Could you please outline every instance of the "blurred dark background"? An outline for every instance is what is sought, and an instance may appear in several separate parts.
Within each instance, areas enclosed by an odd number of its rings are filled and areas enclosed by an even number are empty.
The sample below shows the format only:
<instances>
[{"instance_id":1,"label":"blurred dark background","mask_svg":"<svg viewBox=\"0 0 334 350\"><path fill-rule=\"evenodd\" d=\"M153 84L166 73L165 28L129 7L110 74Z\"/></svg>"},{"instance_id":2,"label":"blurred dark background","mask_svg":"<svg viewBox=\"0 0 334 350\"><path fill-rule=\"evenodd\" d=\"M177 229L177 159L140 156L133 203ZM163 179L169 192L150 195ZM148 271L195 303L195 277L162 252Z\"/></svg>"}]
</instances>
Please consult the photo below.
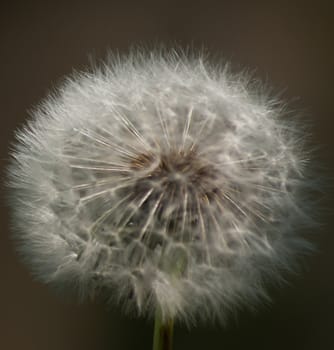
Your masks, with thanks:
<instances>
[{"instance_id":1,"label":"blurred dark background","mask_svg":"<svg viewBox=\"0 0 334 350\"><path fill-rule=\"evenodd\" d=\"M330 177L334 175L333 99L334 55L333 37L334 31L334 8L329 1L308 2L252 1L123 1L24 1L12 0L0 4L1 52L0 60L1 138L1 161L4 166L7 162L9 145L13 138L15 128L22 125L28 116L27 111L33 106L66 75L74 69L84 69L90 63L90 57L97 59L105 57L108 49L123 51L136 44L164 43L168 45L176 43L181 46L204 47L218 59L226 59L241 67L246 67L271 85L312 121L313 142L322 146L316 156ZM19 262L10 239L7 208L2 204L1 212L2 230L0 237L0 349L23 350L151 349L152 324L144 320L130 320L116 308L107 311L103 305L90 303L79 305L65 302L56 297L47 287L33 280L25 267ZM225 328L209 325L196 327L190 331L178 325L175 330L175 350L186 349L292 349L297 350L334 349L334 250L333 219L328 216L323 225L313 237L320 251L309 258L302 274L290 277L290 284L273 292L273 304L260 309L256 314L243 312ZM333 208L332 194L327 190L323 208Z\"/></svg>"}]
</instances>

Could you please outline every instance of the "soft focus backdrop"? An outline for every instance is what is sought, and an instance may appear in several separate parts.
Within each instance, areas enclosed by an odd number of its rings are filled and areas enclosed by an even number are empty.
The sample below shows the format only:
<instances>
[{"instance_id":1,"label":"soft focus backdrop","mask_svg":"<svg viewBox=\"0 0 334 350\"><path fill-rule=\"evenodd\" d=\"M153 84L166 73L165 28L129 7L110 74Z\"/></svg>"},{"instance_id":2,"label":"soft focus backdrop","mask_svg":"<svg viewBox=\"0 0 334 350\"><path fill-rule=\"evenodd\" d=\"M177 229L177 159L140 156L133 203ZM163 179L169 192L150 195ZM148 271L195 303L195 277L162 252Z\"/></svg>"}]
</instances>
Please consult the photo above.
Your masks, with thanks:
<instances>
[{"instance_id":1,"label":"soft focus backdrop","mask_svg":"<svg viewBox=\"0 0 334 350\"><path fill-rule=\"evenodd\" d=\"M313 143L321 145L316 155L329 177L334 176L333 100L334 60L334 6L330 5L331 1L292 1L287 4L279 1L189 1L68 1L25 1L11 0L0 4L0 46L1 162L4 168L8 160L8 151L14 136L14 130L27 120L29 110L41 100L65 75L88 66L90 61L104 58L109 50L127 51L130 46L141 44L151 46L155 43L176 44L182 47L205 48L213 54L215 60L229 60L235 68L244 67L271 85L312 123ZM62 301L45 286L33 280L28 271L18 260L10 236L7 207L1 202L0 267L0 348L6 350L70 350L151 349L152 324L144 320L131 320L121 315L121 311L90 303L78 305ZM319 252L307 260L303 274L289 277L289 284L273 293L273 303L262 308L256 313L243 312L224 329L218 326L200 326L189 331L182 327L175 327L175 349L222 349L229 350L248 349L265 350L286 349L303 350L334 349L334 250L333 219L328 214L322 227L313 235ZM326 190L322 208L330 212L333 207L333 192Z\"/></svg>"}]
</instances>

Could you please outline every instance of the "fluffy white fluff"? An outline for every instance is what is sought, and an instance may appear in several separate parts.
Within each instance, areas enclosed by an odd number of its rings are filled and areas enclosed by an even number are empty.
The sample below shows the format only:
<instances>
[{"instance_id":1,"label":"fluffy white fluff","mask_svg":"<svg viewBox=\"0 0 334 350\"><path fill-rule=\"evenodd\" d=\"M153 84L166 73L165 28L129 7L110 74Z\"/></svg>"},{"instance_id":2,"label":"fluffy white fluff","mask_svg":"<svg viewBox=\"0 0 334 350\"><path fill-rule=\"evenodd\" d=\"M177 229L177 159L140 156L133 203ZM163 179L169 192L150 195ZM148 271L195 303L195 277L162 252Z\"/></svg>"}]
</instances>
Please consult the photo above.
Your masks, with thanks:
<instances>
[{"instance_id":1,"label":"fluffy white fluff","mask_svg":"<svg viewBox=\"0 0 334 350\"><path fill-rule=\"evenodd\" d=\"M269 98L260 87L241 75L233 75L224 67L213 67L200 56L188 58L181 54L134 53L128 57L114 58L102 67L88 73L77 74L65 82L54 95L50 96L35 110L33 118L25 128L19 131L9 171L13 212L19 246L27 262L37 277L59 289L72 289L81 297L103 295L111 301L122 302L126 310L135 310L138 314L151 315L158 306L164 315L188 322L211 319L224 320L231 310L243 305L252 306L267 297L264 281L268 278L278 280L282 270L293 268L296 253L304 252L308 244L296 233L300 225L308 222L305 201L301 195L307 192L309 183L305 175L305 160L300 126L287 117L281 104Z\"/></svg>"}]
</instances>

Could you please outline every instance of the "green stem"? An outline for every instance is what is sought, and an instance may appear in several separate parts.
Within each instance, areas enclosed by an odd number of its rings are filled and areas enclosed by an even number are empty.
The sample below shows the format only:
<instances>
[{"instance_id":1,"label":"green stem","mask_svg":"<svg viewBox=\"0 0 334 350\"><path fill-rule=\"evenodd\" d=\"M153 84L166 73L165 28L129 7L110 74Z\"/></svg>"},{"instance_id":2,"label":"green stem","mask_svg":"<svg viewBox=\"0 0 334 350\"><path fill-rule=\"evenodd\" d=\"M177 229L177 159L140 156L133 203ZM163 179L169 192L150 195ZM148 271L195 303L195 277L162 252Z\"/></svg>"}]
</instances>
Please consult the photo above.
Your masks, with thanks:
<instances>
[{"instance_id":1,"label":"green stem","mask_svg":"<svg viewBox=\"0 0 334 350\"><path fill-rule=\"evenodd\" d=\"M172 319L163 320L161 312L158 308L155 315L154 337L153 342L153 350L172 350L173 334L173 327L174 323Z\"/></svg>"}]
</instances>

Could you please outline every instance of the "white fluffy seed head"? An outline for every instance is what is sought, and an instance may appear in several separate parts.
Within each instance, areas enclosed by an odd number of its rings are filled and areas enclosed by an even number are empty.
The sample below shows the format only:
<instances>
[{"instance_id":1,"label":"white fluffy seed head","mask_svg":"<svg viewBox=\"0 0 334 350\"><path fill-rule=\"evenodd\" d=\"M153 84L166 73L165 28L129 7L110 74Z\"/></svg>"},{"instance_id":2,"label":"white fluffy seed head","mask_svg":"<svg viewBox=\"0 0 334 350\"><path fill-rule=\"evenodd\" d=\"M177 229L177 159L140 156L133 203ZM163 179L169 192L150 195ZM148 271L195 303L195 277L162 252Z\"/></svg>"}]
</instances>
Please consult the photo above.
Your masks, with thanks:
<instances>
[{"instance_id":1,"label":"white fluffy seed head","mask_svg":"<svg viewBox=\"0 0 334 350\"><path fill-rule=\"evenodd\" d=\"M139 314L152 315L158 307L164 316L186 321L215 319L224 320L230 311L241 305L249 306L267 297L264 283L268 277L277 280L283 270L292 268L295 254L304 252L308 245L297 233L299 226L310 222L304 197L310 183L305 174L306 162L299 125L284 117L284 109L281 104L267 97L261 89L241 75L233 75L225 68L212 67L201 55L193 57L166 53L135 54L119 59L113 58L101 68L89 73L77 74L60 87L57 93L49 97L36 109L29 125L17 133L17 140L9 173L14 221L20 248L26 260L38 278L60 289L70 288L82 297L104 295L111 301L121 301L127 310L134 310Z\"/></svg>"}]
</instances>

